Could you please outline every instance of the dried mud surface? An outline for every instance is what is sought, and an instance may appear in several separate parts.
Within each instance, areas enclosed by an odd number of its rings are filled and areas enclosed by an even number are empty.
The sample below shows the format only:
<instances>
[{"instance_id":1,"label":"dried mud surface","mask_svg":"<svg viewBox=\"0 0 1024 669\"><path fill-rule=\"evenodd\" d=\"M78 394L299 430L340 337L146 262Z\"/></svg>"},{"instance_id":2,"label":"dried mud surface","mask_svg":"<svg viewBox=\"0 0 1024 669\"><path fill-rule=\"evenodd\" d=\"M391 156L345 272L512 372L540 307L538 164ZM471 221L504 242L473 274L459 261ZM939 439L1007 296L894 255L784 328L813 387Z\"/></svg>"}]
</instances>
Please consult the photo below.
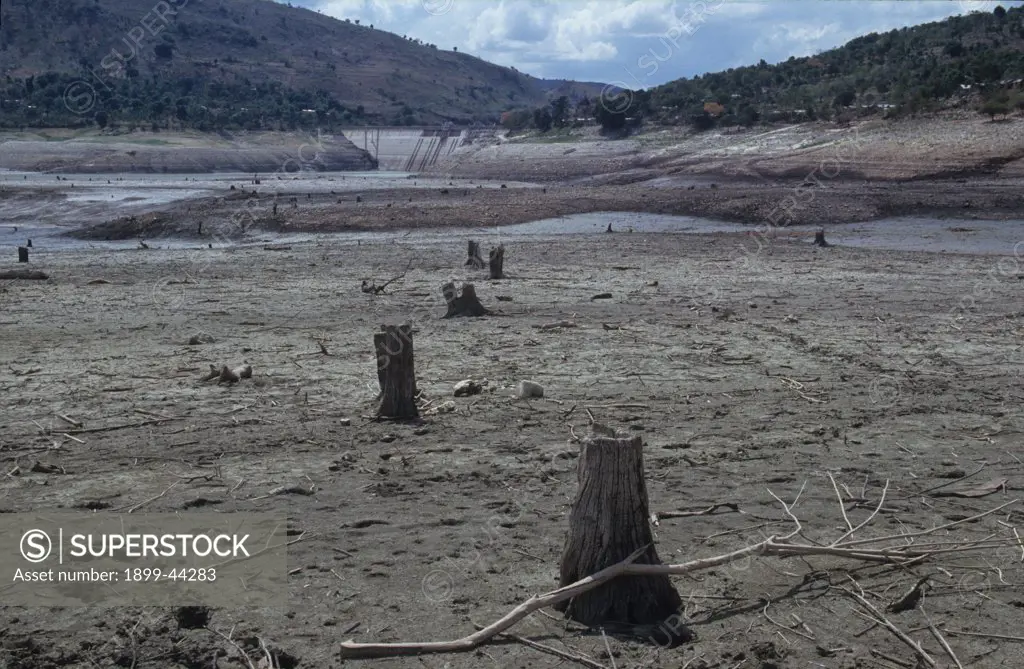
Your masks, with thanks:
<instances>
[{"instance_id":1,"label":"dried mud surface","mask_svg":"<svg viewBox=\"0 0 1024 669\"><path fill-rule=\"evenodd\" d=\"M651 508L657 512L734 504L713 514L661 520L654 530L659 556L671 563L724 553L793 527L774 495L792 503L808 540L829 543L847 530L828 472L834 476L853 524L866 520L888 482L886 501L862 537L914 532L967 518L1021 496L1023 327L1020 259L814 248L800 240L778 239L755 256L736 258L740 236L617 234L508 243L503 281L489 281L462 268L466 239L454 234L450 245L312 243L281 249L37 253L32 264L52 275L48 282L0 282L0 443L2 511L141 507L149 512L281 511L303 538L289 549L290 590L275 610L214 609L209 626L232 637L260 665L259 638L289 667L581 667L507 639L468 653L368 661L339 660L340 641L413 641L459 638L555 584L575 484L578 442L591 419L643 436ZM1019 505L939 532L933 542L998 541L991 549L901 568L822 558L759 557L673 579L698 640L672 650L615 635L603 638L538 613L511 631L609 667L758 669L914 666L913 653L891 633L865 620L842 589L855 578L879 611L927 573L932 581L921 610L885 614L926 648L942 668L954 665L927 629L927 616L942 629L1018 637L1024 620ZM20 609L0 608L0 666L39 669L51 667L247 667L233 644L205 629L180 629L172 609ZM376 379L371 340L380 323L414 322L418 386L431 401L420 426L370 422ZM1005 638L945 634L964 667L1020 667L1020 644ZM449 278L473 278L483 304L502 313L482 319L444 320L439 285ZM197 381L208 364L244 361L253 365L254 378L230 388ZM935 493L1006 478L1005 487L984 498L959 498ZM488 391L468 398L452 398L452 385L465 378L488 379ZM525 378L545 385L545 399L515 400L511 387ZM62 437L70 428L57 413L82 421L86 429L140 423L134 427ZM359 292L362 279L384 280L407 271L380 297ZM275 487L315 486L314 495L265 495ZM32 472L35 461L57 465L60 473ZM546 330L535 327L562 319L576 326ZM211 335L213 343L188 345L199 334Z\"/></svg>"}]
</instances>

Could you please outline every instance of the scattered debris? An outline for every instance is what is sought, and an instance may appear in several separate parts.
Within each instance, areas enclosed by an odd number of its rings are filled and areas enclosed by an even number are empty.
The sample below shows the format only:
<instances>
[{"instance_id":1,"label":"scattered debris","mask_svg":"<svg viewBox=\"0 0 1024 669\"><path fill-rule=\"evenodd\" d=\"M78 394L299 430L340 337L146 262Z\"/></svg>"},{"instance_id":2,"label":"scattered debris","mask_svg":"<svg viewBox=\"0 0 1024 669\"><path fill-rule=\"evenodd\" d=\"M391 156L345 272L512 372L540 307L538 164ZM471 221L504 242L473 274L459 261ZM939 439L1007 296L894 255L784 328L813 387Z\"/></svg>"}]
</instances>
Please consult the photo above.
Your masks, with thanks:
<instances>
[{"instance_id":1,"label":"scattered debris","mask_svg":"<svg viewBox=\"0 0 1024 669\"><path fill-rule=\"evenodd\" d=\"M481 393L485 382L479 382L470 379L466 379L456 384L454 388L454 397L460 397L474 395Z\"/></svg>"},{"instance_id":2,"label":"scattered debris","mask_svg":"<svg viewBox=\"0 0 1024 669\"><path fill-rule=\"evenodd\" d=\"M248 379L252 377L252 366L247 364L231 369L227 365L223 365L218 369L217 365L210 364L208 373L199 380L204 382L217 379L218 383L226 382L231 383L236 383L243 379Z\"/></svg>"},{"instance_id":3,"label":"scattered debris","mask_svg":"<svg viewBox=\"0 0 1024 669\"><path fill-rule=\"evenodd\" d=\"M563 320L557 322L539 325L533 325L534 329L547 330L566 328L575 328L577 324L573 321Z\"/></svg>"},{"instance_id":4,"label":"scattered debris","mask_svg":"<svg viewBox=\"0 0 1024 669\"><path fill-rule=\"evenodd\" d=\"M596 294L590 298L593 302L595 300L612 299L613 296L612 293L605 292L605 293Z\"/></svg>"},{"instance_id":5,"label":"scattered debris","mask_svg":"<svg viewBox=\"0 0 1024 669\"><path fill-rule=\"evenodd\" d=\"M204 333L200 333L190 337L188 344L192 346L214 343L215 341L214 337L208 334Z\"/></svg>"}]
</instances>

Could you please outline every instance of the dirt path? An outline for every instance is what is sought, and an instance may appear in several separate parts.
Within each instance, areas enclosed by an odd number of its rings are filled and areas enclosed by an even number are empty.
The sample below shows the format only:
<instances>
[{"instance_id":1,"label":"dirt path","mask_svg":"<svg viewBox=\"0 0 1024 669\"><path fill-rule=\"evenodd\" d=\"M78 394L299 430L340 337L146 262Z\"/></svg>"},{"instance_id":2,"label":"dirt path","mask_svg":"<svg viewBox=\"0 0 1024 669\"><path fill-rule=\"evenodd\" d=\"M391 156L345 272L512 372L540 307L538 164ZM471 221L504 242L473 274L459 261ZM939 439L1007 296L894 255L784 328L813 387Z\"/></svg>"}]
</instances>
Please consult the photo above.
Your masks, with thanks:
<instances>
[{"instance_id":1,"label":"dirt path","mask_svg":"<svg viewBox=\"0 0 1024 669\"><path fill-rule=\"evenodd\" d=\"M149 500L181 477L193 478L144 506L146 511L284 511L305 537L290 550L291 591L276 610L215 609L210 625L235 637L258 660L256 636L288 655L283 666L333 667L341 640L435 640L460 637L555 584L568 507L575 492L576 435L594 418L643 435L652 508L658 512L736 502L742 512L661 521L655 533L662 559L676 562L730 551L788 526L769 490L790 502L807 485L795 510L813 541L837 536L845 527L827 472L841 485L853 523L861 520L889 480L888 500L868 535L919 530L958 520L1021 496L1023 334L1017 259L825 249L781 239L754 257L736 259L737 236L637 235L571 237L508 247L505 281L476 280L482 302L504 313L486 319L442 321L441 282L463 276L464 238L446 246L307 244L284 251L224 250L38 254L34 260L51 280L0 284L0 442L2 511L115 508ZM889 666L872 651L912 664L909 648L852 612L851 600L839 591L853 575L880 609L924 575L933 575L924 610L948 629L1018 636L1023 623L1021 551L1012 531L1024 518L1012 508L939 535L950 542L993 535L1001 543L990 551L902 569L857 566L826 559L758 559L675 579L697 642L674 650L610 637L615 667L750 669ZM23 668L119 666L244 667L231 645L206 630L178 630L171 610L63 610L0 609L0 665ZM368 422L376 378L370 338L380 323L413 320L419 388L439 406L451 399L455 409L430 415L421 427ZM344 666L466 668L575 666L510 641L461 655L355 662ZM514 631L612 667L602 639L537 614ZM1017 667L1021 647L1010 640L947 635L963 666ZM966 483L1006 478L1006 490L975 500L920 493L977 471ZM208 362L251 362L255 378L232 388L197 382ZM93 427L144 421L144 411L174 417L163 423L65 438L61 413ZM384 296L370 297L357 290L362 279L395 277L408 265L409 273ZM452 399L451 386L466 377L486 378L492 393ZM544 384L546 400L513 400L511 386L524 378ZM944 667L953 665L925 629L912 633ZM261 497L279 485L316 485L316 494ZM889 615L905 631L928 625L920 611ZM31 472L36 460L61 466L62 474ZM542 331L535 326L564 319L577 327ZM209 345L187 345L200 332L215 338ZM332 355L319 354L318 336Z\"/></svg>"}]
</instances>

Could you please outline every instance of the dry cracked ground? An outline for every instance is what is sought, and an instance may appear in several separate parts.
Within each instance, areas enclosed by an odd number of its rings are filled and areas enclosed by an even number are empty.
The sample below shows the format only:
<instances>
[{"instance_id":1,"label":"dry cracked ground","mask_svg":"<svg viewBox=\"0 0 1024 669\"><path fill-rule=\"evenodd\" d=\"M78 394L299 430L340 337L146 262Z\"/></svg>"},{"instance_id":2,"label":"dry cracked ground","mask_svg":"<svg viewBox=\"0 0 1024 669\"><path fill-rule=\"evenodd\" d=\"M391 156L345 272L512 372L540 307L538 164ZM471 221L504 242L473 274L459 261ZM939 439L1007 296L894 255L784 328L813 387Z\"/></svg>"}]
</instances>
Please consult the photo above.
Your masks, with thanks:
<instances>
[{"instance_id":1,"label":"dry cracked ground","mask_svg":"<svg viewBox=\"0 0 1024 669\"><path fill-rule=\"evenodd\" d=\"M748 237L723 235L598 235L507 241L506 280L490 281L463 268L465 239L453 233L450 246L397 241L351 246L336 240L265 249L37 253L33 260L51 279L0 283L0 511L130 509L146 512L276 512L287 516L295 542L288 549L289 587L272 609L212 608L207 622L173 609L58 609L5 607L0 613L0 666L13 668L84 667L268 667L267 654L281 667L634 667L750 669L929 666L909 644L875 620L884 615L939 667L1020 667L1024 610L1020 498L1022 485L1024 273L1018 258L814 248L803 239L779 239L748 257L735 253ZM593 419L643 437L651 511L716 511L660 520L653 529L660 558L672 563L722 554L802 526L802 543L828 545L875 514L854 537L901 535L937 550L979 542L986 550L949 553L906 566L831 556L756 557L672 578L697 640L670 650L640 639L589 632L542 610L509 631L577 658L569 660L505 636L472 652L372 660L341 660L341 641L427 641L459 638L557 584L558 564L576 486L577 438ZM418 385L429 402L418 425L373 422L376 380L371 337L381 323L413 322ZM473 280L492 317L444 320L439 286L449 278ZM199 381L210 363L236 364L250 362L254 377L232 386ZM886 608L927 575L922 603L900 614ZM526 378L544 385L544 399L516 400L512 386ZM454 398L453 385L467 378L487 381L483 394ZM406 274L377 297L359 291L362 279L384 280ZM313 494L268 494L284 486Z\"/></svg>"}]
</instances>

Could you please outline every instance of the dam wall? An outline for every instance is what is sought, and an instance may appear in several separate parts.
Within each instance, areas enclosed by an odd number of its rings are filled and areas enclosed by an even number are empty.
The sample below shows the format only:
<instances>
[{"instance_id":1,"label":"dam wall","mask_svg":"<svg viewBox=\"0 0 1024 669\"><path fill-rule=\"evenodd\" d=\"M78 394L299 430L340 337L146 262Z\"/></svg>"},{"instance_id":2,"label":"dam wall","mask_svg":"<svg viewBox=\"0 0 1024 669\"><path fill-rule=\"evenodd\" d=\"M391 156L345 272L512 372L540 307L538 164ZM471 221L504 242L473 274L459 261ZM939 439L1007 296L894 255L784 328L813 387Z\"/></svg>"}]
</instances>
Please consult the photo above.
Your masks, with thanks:
<instances>
[{"instance_id":1,"label":"dam wall","mask_svg":"<svg viewBox=\"0 0 1024 669\"><path fill-rule=\"evenodd\" d=\"M341 133L357 148L364 150L377 161L380 170L391 171L417 172L425 170L437 163L439 159L450 155L460 148L479 142L496 139L503 130L497 127L484 127L462 128L445 126L423 127L357 127L341 129Z\"/></svg>"}]
</instances>

